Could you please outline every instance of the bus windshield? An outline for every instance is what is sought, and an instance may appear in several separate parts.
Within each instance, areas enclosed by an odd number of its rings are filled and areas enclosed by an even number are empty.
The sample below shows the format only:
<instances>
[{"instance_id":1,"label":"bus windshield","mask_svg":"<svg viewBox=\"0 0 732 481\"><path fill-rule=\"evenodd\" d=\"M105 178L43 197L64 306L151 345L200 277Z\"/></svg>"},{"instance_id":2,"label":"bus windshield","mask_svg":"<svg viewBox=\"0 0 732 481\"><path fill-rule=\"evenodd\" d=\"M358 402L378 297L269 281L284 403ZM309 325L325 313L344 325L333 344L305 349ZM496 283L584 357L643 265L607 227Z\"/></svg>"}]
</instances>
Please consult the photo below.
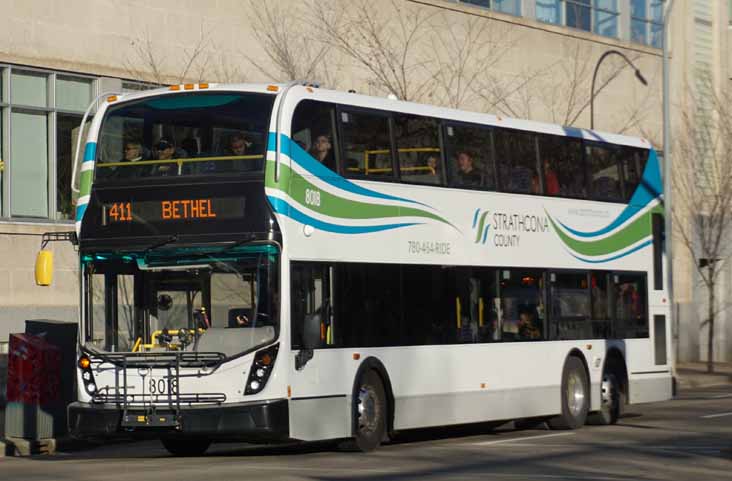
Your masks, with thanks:
<instances>
[{"instance_id":1,"label":"bus windshield","mask_svg":"<svg viewBox=\"0 0 732 481\"><path fill-rule=\"evenodd\" d=\"M85 344L90 349L109 352L135 352L186 351L223 353L229 358L274 341L279 333L279 308L278 255L276 247L265 245L215 253L194 253L178 251L166 256L96 254L83 256L85 288Z\"/></svg>"},{"instance_id":2,"label":"bus windshield","mask_svg":"<svg viewBox=\"0 0 732 481\"><path fill-rule=\"evenodd\" d=\"M263 172L268 129L274 96L254 93L217 92L211 91L157 96L120 104L110 108L103 121L97 149L96 180L113 182L131 178L166 177Z\"/></svg>"}]
</instances>

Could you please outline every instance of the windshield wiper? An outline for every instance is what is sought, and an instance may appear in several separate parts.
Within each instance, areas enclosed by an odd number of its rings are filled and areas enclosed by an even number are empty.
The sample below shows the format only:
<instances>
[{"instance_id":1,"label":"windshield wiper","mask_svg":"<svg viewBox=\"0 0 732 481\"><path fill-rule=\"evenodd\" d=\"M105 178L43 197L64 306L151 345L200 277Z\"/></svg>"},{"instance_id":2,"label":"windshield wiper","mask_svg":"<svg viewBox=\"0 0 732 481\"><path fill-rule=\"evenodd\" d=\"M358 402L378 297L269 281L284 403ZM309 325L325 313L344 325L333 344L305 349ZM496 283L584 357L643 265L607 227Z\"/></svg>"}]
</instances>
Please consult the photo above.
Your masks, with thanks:
<instances>
[{"instance_id":1,"label":"windshield wiper","mask_svg":"<svg viewBox=\"0 0 732 481\"><path fill-rule=\"evenodd\" d=\"M164 240L152 245L145 249L145 253L149 253L149 252L169 244L174 243L178 241L178 236L179 235L175 234Z\"/></svg>"}]
</instances>

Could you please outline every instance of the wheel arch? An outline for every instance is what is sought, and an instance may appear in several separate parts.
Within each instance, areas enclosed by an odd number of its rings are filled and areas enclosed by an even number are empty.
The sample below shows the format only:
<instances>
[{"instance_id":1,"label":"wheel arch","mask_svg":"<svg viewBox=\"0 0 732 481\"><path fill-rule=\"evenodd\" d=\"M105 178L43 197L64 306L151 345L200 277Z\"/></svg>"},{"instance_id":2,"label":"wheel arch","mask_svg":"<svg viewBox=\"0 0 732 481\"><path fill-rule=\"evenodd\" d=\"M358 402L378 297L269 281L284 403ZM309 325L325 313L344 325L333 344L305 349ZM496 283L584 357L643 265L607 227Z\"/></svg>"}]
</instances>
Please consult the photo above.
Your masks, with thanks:
<instances>
[{"instance_id":1,"label":"wheel arch","mask_svg":"<svg viewBox=\"0 0 732 481\"><path fill-rule=\"evenodd\" d=\"M375 371L380 378L386 395L387 411L387 434L391 435L394 430L394 408L395 404L393 390L389 375L383 363L376 357L370 356L363 360L359 366L354 376L351 394L353 401L358 395L358 390L361 377L370 370ZM352 414L351 429L352 434L356 434L357 428L354 422L355 416ZM352 409L355 409L356 404L352 402Z\"/></svg>"},{"instance_id":2,"label":"wheel arch","mask_svg":"<svg viewBox=\"0 0 732 481\"><path fill-rule=\"evenodd\" d=\"M605 356L602 372L603 372L603 376L606 370L610 369L618 376L621 392L625 395L626 403L629 398L629 381L626 360L621 350L616 347L610 347Z\"/></svg>"}]
</instances>

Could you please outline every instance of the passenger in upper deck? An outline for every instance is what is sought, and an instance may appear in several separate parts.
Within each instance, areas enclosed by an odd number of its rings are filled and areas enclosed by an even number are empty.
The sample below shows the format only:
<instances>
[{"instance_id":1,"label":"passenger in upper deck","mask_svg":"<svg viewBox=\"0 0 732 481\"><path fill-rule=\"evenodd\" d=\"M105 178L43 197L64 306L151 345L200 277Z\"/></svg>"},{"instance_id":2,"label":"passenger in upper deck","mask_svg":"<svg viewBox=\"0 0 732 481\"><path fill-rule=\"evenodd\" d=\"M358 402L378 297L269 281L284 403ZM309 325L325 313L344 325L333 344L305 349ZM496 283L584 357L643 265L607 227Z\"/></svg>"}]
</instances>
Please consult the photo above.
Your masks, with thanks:
<instances>
[{"instance_id":1,"label":"passenger in upper deck","mask_svg":"<svg viewBox=\"0 0 732 481\"><path fill-rule=\"evenodd\" d=\"M315 159L329 168L334 169L335 166L332 157L332 144L329 136L325 134L321 134L316 136L309 152Z\"/></svg>"},{"instance_id":2,"label":"passenger in upper deck","mask_svg":"<svg viewBox=\"0 0 732 481\"><path fill-rule=\"evenodd\" d=\"M229 138L226 156L241 157L251 155L249 150L252 146L252 142L248 140L246 136L240 133L236 133ZM232 167L227 167L224 169L218 169L228 171L232 170L241 172L242 171L254 171L261 170L261 159L243 159L234 159L230 165Z\"/></svg>"},{"instance_id":3,"label":"passenger in upper deck","mask_svg":"<svg viewBox=\"0 0 732 481\"><path fill-rule=\"evenodd\" d=\"M460 151L457 156L457 169L455 183L456 186L465 187L478 187L481 185L482 175L474 165L473 158L471 154L466 151Z\"/></svg>"},{"instance_id":4,"label":"passenger in upper deck","mask_svg":"<svg viewBox=\"0 0 732 481\"><path fill-rule=\"evenodd\" d=\"M132 163L144 160L147 158L146 151L139 140L131 139L125 142L124 147L124 156L120 163ZM137 165L135 166L122 165L115 167L109 175L118 178L126 178L144 176L149 172L149 165Z\"/></svg>"},{"instance_id":5,"label":"passenger in upper deck","mask_svg":"<svg viewBox=\"0 0 732 481\"><path fill-rule=\"evenodd\" d=\"M162 136L154 147L155 158L156 160L167 161L177 158L186 157L185 153L177 150L173 142ZM172 162L165 162L153 166L152 175L161 176L179 175L178 166Z\"/></svg>"}]
</instances>

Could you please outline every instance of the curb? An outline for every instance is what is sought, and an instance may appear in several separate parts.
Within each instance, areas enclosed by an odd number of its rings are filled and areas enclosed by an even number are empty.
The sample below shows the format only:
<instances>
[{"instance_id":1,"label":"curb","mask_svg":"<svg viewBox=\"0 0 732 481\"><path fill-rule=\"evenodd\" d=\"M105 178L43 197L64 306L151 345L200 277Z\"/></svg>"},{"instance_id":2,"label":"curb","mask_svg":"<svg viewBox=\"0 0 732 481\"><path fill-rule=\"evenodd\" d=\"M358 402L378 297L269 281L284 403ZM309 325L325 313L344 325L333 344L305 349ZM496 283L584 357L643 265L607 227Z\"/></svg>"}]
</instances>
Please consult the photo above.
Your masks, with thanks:
<instances>
[{"instance_id":1,"label":"curb","mask_svg":"<svg viewBox=\"0 0 732 481\"><path fill-rule=\"evenodd\" d=\"M48 439L34 440L19 438L7 438L0 442L5 446L4 454L8 456L20 456L43 455L52 455L56 453L57 445L57 440L53 438Z\"/></svg>"}]
</instances>

